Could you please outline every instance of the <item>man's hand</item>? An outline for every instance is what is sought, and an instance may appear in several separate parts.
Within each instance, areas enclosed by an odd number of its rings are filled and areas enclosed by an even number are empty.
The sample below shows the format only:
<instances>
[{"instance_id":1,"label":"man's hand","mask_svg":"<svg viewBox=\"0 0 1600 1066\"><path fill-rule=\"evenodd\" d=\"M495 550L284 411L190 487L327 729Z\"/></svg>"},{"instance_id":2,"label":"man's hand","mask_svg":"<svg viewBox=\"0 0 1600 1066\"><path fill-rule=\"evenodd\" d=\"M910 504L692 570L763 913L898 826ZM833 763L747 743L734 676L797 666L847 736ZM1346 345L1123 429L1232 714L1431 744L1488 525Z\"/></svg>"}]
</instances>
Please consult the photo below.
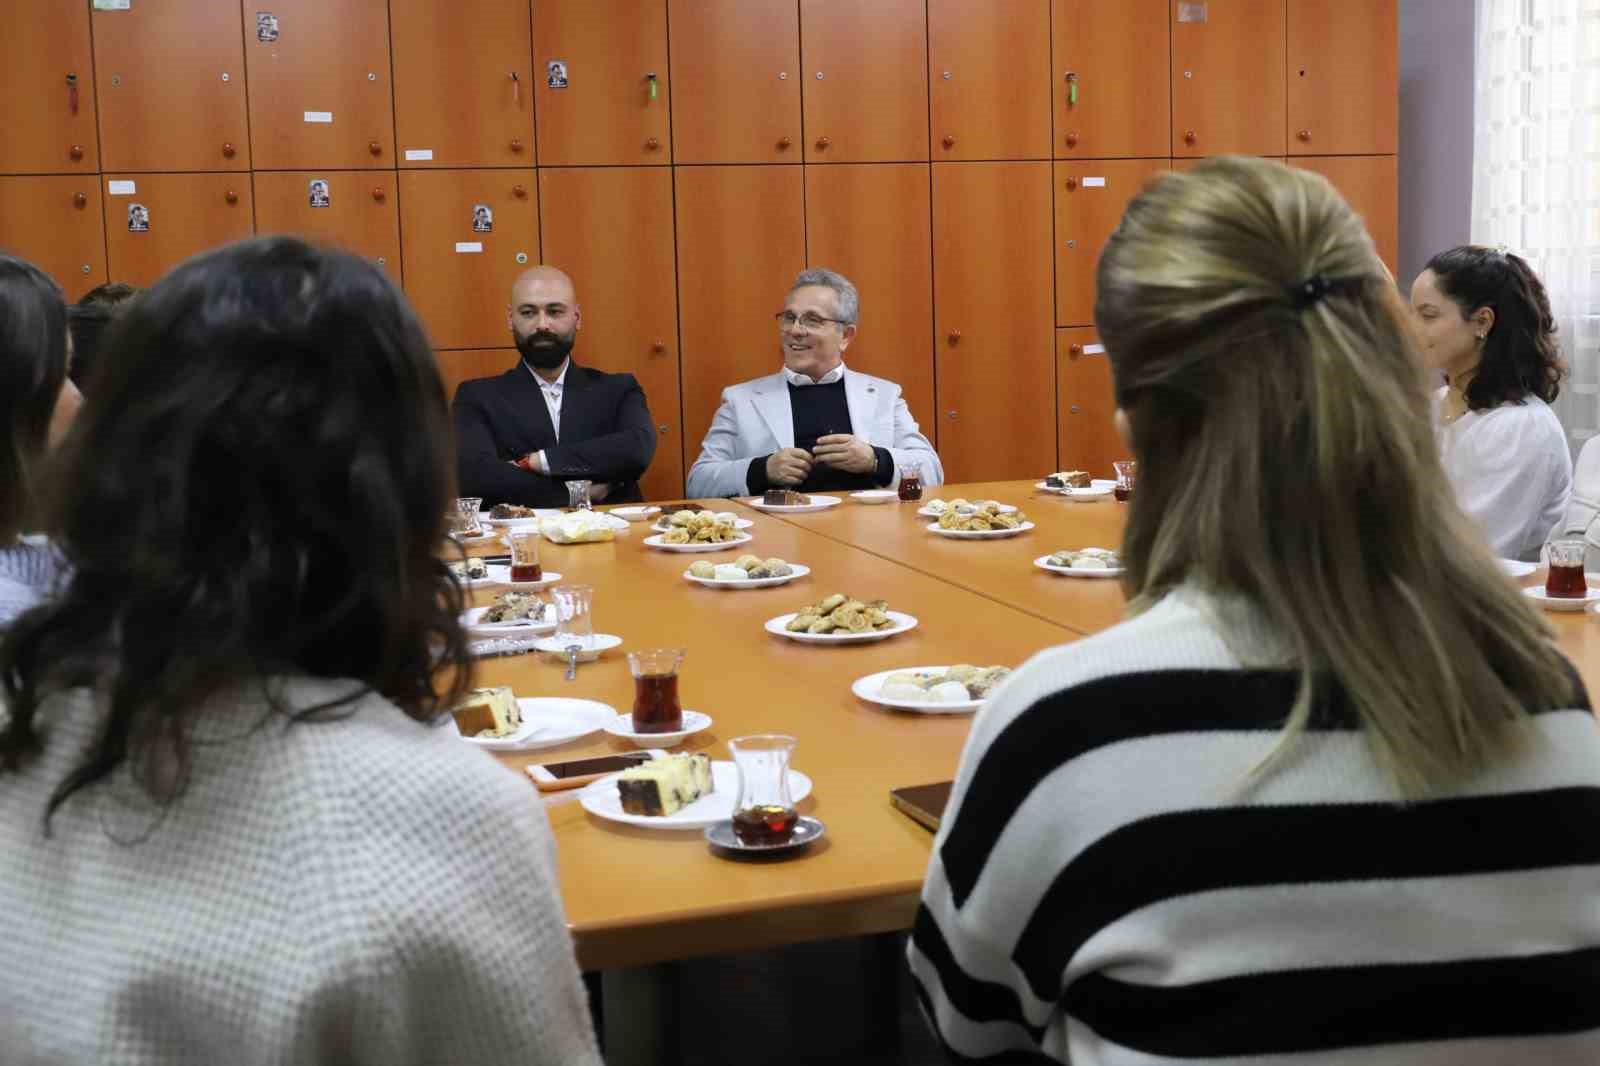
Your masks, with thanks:
<instances>
[{"instance_id":1,"label":"man's hand","mask_svg":"<svg viewBox=\"0 0 1600 1066\"><path fill-rule=\"evenodd\" d=\"M820 437L813 453L816 461L850 473L863 474L875 472L877 466L877 458L874 449L865 439L849 434L832 434Z\"/></svg>"},{"instance_id":2,"label":"man's hand","mask_svg":"<svg viewBox=\"0 0 1600 1066\"><path fill-rule=\"evenodd\" d=\"M766 461L766 472L769 483L780 485L793 485L802 483L810 473L812 466L812 456L804 450L791 447L774 452Z\"/></svg>"},{"instance_id":3,"label":"man's hand","mask_svg":"<svg viewBox=\"0 0 1600 1066\"><path fill-rule=\"evenodd\" d=\"M529 472L548 475L548 470L542 461L542 452L531 452L521 457L510 461L511 464Z\"/></svg>"},{"instance_id":4,"label":"man's hand","mask_svg":"<svg viewBox=\"0 0 1600 1066\"><path fill-rule=\"evenodd\" d=\"M602 482L591 483L590 492L590 496L591 502L602 502L609 496L610 484Z\"/></svg>"}]
</instances>

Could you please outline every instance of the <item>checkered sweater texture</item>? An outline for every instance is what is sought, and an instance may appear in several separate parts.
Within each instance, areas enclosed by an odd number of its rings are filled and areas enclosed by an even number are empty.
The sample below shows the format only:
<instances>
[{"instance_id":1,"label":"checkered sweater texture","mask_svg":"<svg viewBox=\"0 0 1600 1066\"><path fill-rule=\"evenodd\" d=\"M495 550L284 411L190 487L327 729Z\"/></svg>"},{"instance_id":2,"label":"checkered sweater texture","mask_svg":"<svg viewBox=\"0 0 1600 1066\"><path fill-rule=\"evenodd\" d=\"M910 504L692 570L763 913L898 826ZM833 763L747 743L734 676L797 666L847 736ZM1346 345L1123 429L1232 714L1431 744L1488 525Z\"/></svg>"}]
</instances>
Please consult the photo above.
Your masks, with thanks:
<instances>
[{"instance_id":1,"label":"checkered sweater texture","mask_svg":"<svg viewBox=\"0 0 1600 1066\"><path fill-rule=\"evenodd\" d=\"M267 714L259 694L214 702L197 738L190 787L163 816L125 776L78 793L57 813L47 839L40 822L47 798L92 734L96 720L85 691L55 697L43 710L49 733L44 755L21 772L0 775L0 1064L384 1064L598 1064L600 1060L559 897L551 830L535 792L510 771L445 731L417 724L380 697L365 696L339 720L289 725ZM300 679L284 684L292 706L307 707L352 689L352 683Z\"/></svg>"}]
</instances>

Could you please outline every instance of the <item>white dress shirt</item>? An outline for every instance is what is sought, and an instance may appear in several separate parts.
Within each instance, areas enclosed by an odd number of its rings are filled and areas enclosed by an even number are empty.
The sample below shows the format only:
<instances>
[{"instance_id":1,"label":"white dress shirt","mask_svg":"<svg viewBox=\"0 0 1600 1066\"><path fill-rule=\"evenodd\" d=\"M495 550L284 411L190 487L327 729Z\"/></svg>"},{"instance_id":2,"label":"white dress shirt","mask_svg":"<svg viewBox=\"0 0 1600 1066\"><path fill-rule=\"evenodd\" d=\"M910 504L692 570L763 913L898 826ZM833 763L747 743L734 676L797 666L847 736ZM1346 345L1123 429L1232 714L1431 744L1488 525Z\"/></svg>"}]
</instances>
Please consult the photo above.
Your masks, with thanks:
<instances>
[{"instance_id":1,"label":"white dress shirt","mask_svg":"<svg viewBox=\"0 0 1600 1066\"><path fill-rule=\"evenodd\" d=\"M808 376L793 370L785 366L782 371L785 378L789 384L798 387L832 384L843 379L845 372L845 366L842 362L823 375L820 379L814 380Z\"/></svg>"},{"instance_id":2,"label":"white dress shirt","mask_svg":"<svg viewBox=\"0 0 1600 1066\"><path fill-rule=\"evenodd\" d=\"M554 434L559 443L560 417L565 376L570 366L570 356L563 361L560 372L554 382L547 381L533 370L524 359L523 364L538 384L549 412ZM541 472L549 473L543 448L536 455L536 464Z\"/></svg>"}]
</instances>

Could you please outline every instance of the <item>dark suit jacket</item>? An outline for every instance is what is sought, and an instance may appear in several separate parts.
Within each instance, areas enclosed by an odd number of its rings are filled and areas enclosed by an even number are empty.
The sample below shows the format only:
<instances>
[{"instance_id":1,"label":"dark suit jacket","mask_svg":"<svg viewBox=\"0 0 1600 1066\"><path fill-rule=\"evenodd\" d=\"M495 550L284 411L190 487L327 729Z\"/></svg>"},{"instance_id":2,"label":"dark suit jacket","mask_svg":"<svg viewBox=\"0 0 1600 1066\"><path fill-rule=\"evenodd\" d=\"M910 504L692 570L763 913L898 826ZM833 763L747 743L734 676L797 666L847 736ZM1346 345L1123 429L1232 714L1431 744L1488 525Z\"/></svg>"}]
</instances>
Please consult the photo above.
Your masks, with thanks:
<instances>
[{"instance_id":1,"label":"dark suit jacket","mask_svg":"<svg viewBox=\"0 0 1600 1066\"><path fill-rule=\"evenodd\" d=\"M605 503L640 500L638 478L647 470L656 448L656 431L643 391L632 374L609 374L569 362L563 389L558 444L542 392L530 371L521 362L499 377L470 380L459 385L453 402L460 494L483 497L485 508L504 501L526 506L565 507L569 501L564 481L580 479L613 484ZM543 448L551 476L539 475L510 465L510 461Z\"/></svg>"}]
</instances>

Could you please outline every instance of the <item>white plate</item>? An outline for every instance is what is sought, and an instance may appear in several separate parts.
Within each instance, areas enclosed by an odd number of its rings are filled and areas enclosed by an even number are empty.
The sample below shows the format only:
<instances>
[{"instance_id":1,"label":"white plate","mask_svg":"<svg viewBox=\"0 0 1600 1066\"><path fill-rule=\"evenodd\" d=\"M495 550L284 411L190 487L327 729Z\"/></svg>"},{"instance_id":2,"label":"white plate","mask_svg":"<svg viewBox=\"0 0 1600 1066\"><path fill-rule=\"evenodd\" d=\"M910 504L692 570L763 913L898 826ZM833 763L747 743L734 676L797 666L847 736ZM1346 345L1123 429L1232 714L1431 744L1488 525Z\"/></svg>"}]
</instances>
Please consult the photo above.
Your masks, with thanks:
<instances>
[{"instance_id":1,"label":"white plate","mask_svg":"<svg viewBox=\"0 0 1600 1066\"><path fill-rule=\"evenodd\" d=\"M1125 567L1097 569L1079 569L1051 565L1048 561L1051 556L1045 555L1034 560L1034 565L1039 568L1053 573L1071 577L1088 578L1108 578L1120 576L1125 572Z\"/></svg>"},{"instance_id":2,"label":"white plate","mask_svg":"<svg viewBox=\"0 0 1600 1066\"><path fill-rule=\"evenodd\" d=\"M458 573L458 580L463 588L472 588L493 585L509 585L510 566L506 564L486 564L487 577L470 579Z\"/></svg>"},{"instance_id":3,"label":"white plate","mask_svg":"<svg viewBox=\"0 0 1600 1066\"><path fill-rule=\"evenodd\" d=\"M927 506L918 509L916 513L920 516L935 518L939 517L943 512L937 512L932 510ZM999 504L999 513L1014 513L1018 511L1018 507L1007 504Z\"/></svg>"},{"instance_id":4,"label":"white plate","mask_svg":"<svg viewBox=\"0 0 1600 1066\"><path fill-rule=\"evenodd\" d=\"M842 501L842 497L816 494L808 494L811 500L810 504L797 506L785 505L765 505L760 497L755 497L748 500L749 505L759 510L774 513L804 513L824 510L839 505Z\"/></svg>"},{"instance_id":5,"label":"white plate","mask_svg":"<svg viewBox=\"0 0 1600 1066\"><path fill-rule=\"evenodd\" d=\"M619 636L597 633L589 637L587 650L580 651L578 658L579 662L592 662L603 652L620 646L623 642ZM565 648L570 640L559 635L551 635L540 639L533 644L536 650L550 654L565 662Z\"/></svg>"},{"instance_id":6,"label":"white plate","mask_svg":"<svg viewBox=\"0 0 1600 1066\"><path fill-rule=\"evenodd\" d=\"M1030 521L1025 521L1013 529L970 530L951 530L941 528L936 521L927 525L928 531L937 535L959 539L995 539L1019 535L1033 529L1035 524Z\"/></svg>"},{"instance_id":7,"label":"white plate","mask_svg":"<svg viewBox=\"0 0 1600 1066\"><path fill-rule=\"evenodd\" d=\"M526 620L510 623L481 623L477 620L490 608L486 606L470 608L461 615L461 622L472 636L510 638L550 633L556 628L553 608L546 611L552 620L545 622L531 622Z\"/></svg>"},{"instance_id":8,"label":"white plate","mask_svg":"<svg viewBox=\"0 0 1600 1066\"><path fill-rule=\"evenodd\" d=\"M1507 558L1501 558L1497 560L1503 572L1514 578L1520 578L1530 575L1539 569L1539 564Z\"/></svg>"},{"instance_id":9,"label":"white plate","mask_svg":"<svg viewBox=\"0 0 1600 1066\"><path fill-rule=\"evenodd\" d=\"M1089 489L1071 489L1050 487L1043 481L1036 483L1034 487L1040 491L1062 495L1068 495L1073 493L1082 494L1079 498L1086 499L1095 499L1102 498L1113 491L1117 482L1110 479L1092 479Z\"/></svg>"},{"instance_id":10,"label":"white plate","mask_svg":"<svg viewBox=\"0 0 1600 1066\"><path fill-rule=\"evenodd\" d=\"M1581 598L1548 597L1543 584L1526 587L1522 589L1523 594L1548 610L1560 612L1570 612L1581 611L1592 604L1600 603L1600 586L1596 586L1600 579L1600 575L1586 574L1589 581L1587 595Z\"/></svg>"},{"instance_id":11,"label":"white plate","mask_svg":"<svg viewBox=\"0 0 1600 1066\"><path fill-rule=\"evenodd\" d=\"M640 522L660 513L661 508L654 506L629 506L614 508L608 512L629 522Z\"/></svg>"},{"instance_id":12,"label":"white plate","mask_svg":"<svg viewBox=\"0 0 1600 1066\"><path fill-rule=\"evenodd\" d=\"M522 518L498 519L489 517L489 512L480 512L480 523L484 525L505 528L536 528L539 522L546 517L557 516L564 513L558 509L534 508L535 516Z\"/></svg>"},{"instance_id":13,"label":"white plate","mask_svg":"<svg viewBox=\"0 0 1600 1066\"><path fill-rule=\"evenodd\" d=\"M950 714L967 713L977 709L984 700L950 701L946 702L905 700L882 697L879 693L884 682L889 676L899 673L944 673L948 666L923 666L884 671L859 678L851 684L852 692L863 700L889 707L927 714Z\"/></svg>"},{"instance_id":14,"label":"white plate","mask_svg":"<svg viewBox=\"0 0 1600 1066\"><path fill-rule=\"evenodd\" d=\"M543 589L554 585L563 580L563 576L560 572L548 571L543 571L540 580L535 582L514 582L509 579L509 565L506 569L506 580L500 583L519 591L527 591Z\"/></svg>"},{"instance_id":15,"label":"white plate","mask_svg":"<svg viewBox=\"0 0 1600 1066\"><path fill-rule=\"evenodd\" d=\"M696 543L670 544L663 542L661 533L643 539L646 546L669 552L692 553L717 552L734 548L752 541L754 537L747 533L739 533L734 539L718 543Z\"/></svg>"},{"instance_id":16,"label":"white plate","mask_svg":"<svg viewBox=\"0 0 1600 1066\"><path fill-rule=\"evenodd\" d=\"M806 576L810 573L810 568L800 564L789 564L793 572L787 576L758 579L732 580L722 580L697 577L685 571L683 576L691 582L708 587L739 589L750 589L772 587L785 584Z\"/></svg>"},{"instance_id":17,"label":"white plate","mask_svg":"<svg viewBox=\"0 0 1600 1066\"><path fill-rule=\"evenodd\" d=\"M524 723L518 730L504 737L480 739L475 737L462 737L466 742L490 750L529 750L556 746L600 730L617 715L615 708L595 701L565 698L517 698Z\"/></svg>"},{"instance_id":18,"label":"white plate","mask_svg":"<svg viewBox=\"0 0 1600 1066\"><path fill-rule=\"evenodd\" d=\"M764 627L768 632L781 637L805 643L837 644L842 643L862 643L882 640L908 631L918 626L918 620L913 616L895 611L885 612L895 624L889 628L881 630L871 630L859 633L840 633L816 634L788 631L783 627L799 613L793 612L768 620Z\"/></svg>"},{"instance_id":19,"label":"white plate","mask_svg":"<svg viewBox=\"0 0 1600 1066\"><path fill-rule=\"evenodd\" d=\"M603 727L607 733L633 742L638 747L645 748L674 746L688 736L710 727L713 721L710 716L685 708L682 712L682 724L684 728L678 731L665 733L641 733L634 731L631 712L619 714Z\"/></svg>"},{"instance_id":20,"label":"white plate","mask_svg":"<svg viewBox=\"0 0 1600 1066\"><path fill-rule=\"evenodd\" d=\"M497 531L486 527L481 527L477 533L467 533L456 531L448 532L447 536L451 539L463 543L479 543L497 537Z\"/></svg>"},{"instance_id":21,"label":"white plate","mask_svg":"<svg viewBox=\"0 0 1600 1066\"><path fill-rule=\"evenodd\" d=\"M623 811L614 775L593 782L580 792L579 800L584 809L600 818L645 828L668 830L701 830L715 823L732 818L737 797L739 777L736 765L730 761L712 761L711 766L713 782L713 791L671 815L656 817L629 814ZM812 792L812 783L809 777L795 770L789 770L789 783L792 801L798 804Z\"/></svg>"},{"instance_id":22,"label":"white plate","mask_svg":"<svg viewBox=\"0 0 1600 1066\"><path fill-rule=\"evenodd\" d=\"M886 504L898 498L898 490L865 490L850 493L850 498L861 504L872 505Z\"/></svg>"},{"instance_id":23,"label":"white plate","mask_svg":"<svg viewBox=\"0 0 1600 1066\"><path fill-rule=\"evenodd\" d=\"M740 518L736 518L734 524L735 528L741 530L753 528L755 524L752 520ZM655 522L650 527L664 533L674 527L664 524L664 519L659 519Z\"/></svg>"},{"instance_id":24,"label":"white plate","mask_svg":"<svg viewBox=\"0 0 1600 1066\"><path fill-rule=\"evenodd\" d=\"M1081 488L1069 488L1060 492L1065 498L1078 502L1091 502L1111 498L1113 494L1113 488L1092 487L1087 489Z\"/></svg>"}]
</instances>

